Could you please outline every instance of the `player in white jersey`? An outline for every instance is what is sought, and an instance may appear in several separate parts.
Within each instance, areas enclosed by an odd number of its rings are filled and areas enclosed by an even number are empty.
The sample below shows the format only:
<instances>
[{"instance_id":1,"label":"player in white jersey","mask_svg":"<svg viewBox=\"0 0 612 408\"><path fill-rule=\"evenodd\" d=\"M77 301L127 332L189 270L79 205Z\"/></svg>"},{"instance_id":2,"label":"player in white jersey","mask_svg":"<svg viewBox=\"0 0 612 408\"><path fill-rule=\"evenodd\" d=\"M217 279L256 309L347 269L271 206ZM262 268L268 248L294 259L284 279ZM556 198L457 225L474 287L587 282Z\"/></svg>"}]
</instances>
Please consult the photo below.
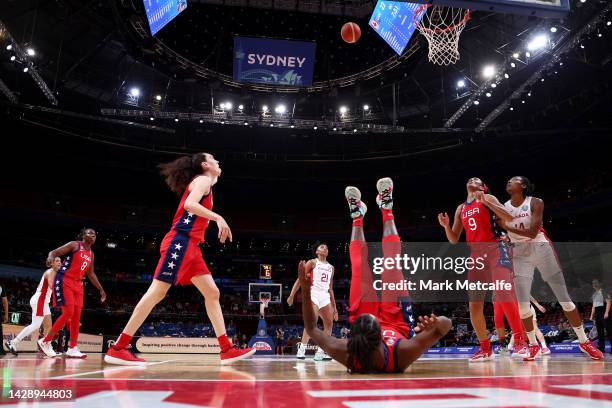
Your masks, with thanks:
<instances>
[{"instance_id":1,"label":"player in white jersey","mask_svg":"<svg viewBox=\"0 0 612 408\"><path fill-rule=\"evenodd\" d=\"M333 281L334 267L327 260L328 252L328 248L326 244L321 244L317 246L316 253L317 258L309 260L306 266L306 272L311 278L311 301L313 309L317 318L320 316L323 322L324 330L326 334L331 335L333 322L338 320L338 315L333 290ZM297 359L305 359L306 347L310 338L305 329L301 341L298 345ZM301 286L298 278L295 283L287 300L289 305L293 304L295 295ZM314 357L314 361L328 360L332 360L319 346Z\"/></svg>"},{"instance_id":2,"label":"player in white jersey","mask_svg":"<svg viewBox=\"0 0 612 408\"><path fill-rule=\"evenodd\" d=\"M537 342L532 313L530 308L531 292L535 268L539 270L543 280L547 282L559 302L575 332L580 343L580 350L587 354L594 360L603 360L603 355L587 338L584 329L582 320L576 307L569 296L563 274L554 249L543 228L543 218L544 204L542 200L531 196L533 189L533 184L524 176L515 176L508 181L506 191L512 198L505 203L506 210L513 216L512 220L503 224L514 244L513 256L515 288L519 304L519 312L530 343L530 355L523 360L529 361L533 360L541 354L541 349Z\"/></svg>"},{"instance_id":3,"label":"player in white jersey","mask_svg":"<svg viewBox=\"0 0 612 408\"><path fill-rule=\"evenodd\" d=\"M55 257L50 269L45 271L42 277L35 293L30 300L30 305L32 309L32 319L31 324L27 326L13 339L5 343L6 348L15 355L17 355L17 346L24 338L38 331L45 318L50 319L51 313L49 303L51 298L54 279L57 272L62 264L61 258Z\"/></svg>"}]
</instances>

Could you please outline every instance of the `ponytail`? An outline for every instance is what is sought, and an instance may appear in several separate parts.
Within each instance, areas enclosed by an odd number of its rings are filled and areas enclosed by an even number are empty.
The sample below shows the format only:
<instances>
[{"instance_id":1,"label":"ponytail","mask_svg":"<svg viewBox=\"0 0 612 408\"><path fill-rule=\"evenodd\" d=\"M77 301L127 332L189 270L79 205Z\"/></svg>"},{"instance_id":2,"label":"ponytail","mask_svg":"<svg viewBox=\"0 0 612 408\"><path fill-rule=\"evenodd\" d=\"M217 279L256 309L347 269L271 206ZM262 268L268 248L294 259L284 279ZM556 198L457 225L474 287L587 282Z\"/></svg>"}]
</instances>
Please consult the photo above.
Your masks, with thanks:
<instances>
[{"instance_id":1,"label":"ponytail","mask_svg":"<svg viewBox=\"0 0 612 408\"><path fill-rule=\"evenodd\" d=\"M206 161L206 153L197 153L191 156L183 156L171 162L167 163L159 164L158 167L170 190L180 195L184 192L188 185L194 177L203 173L201 163Z\"/></svg>"}]
</instances>

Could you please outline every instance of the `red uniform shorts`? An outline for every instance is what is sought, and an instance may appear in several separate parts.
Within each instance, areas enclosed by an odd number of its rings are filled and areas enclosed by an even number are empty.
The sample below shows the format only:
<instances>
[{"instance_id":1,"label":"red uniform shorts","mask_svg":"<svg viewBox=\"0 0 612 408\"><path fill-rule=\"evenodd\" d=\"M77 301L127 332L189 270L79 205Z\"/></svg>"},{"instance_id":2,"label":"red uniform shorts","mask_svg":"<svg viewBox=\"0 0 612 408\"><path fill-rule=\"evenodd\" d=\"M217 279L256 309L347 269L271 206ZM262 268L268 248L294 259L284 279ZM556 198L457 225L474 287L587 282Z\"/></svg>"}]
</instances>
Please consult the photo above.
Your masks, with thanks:
<instances>
[{"instance_id":1,"label":"red uniform shorts","mask_svg":"<svg viewBox=\"0 0 612 408\"><path fill-rule=\"evenodd\" d=\"M201 275L211 274L203 258L199 246L199 242L189 238L189 236L180 232L173 231L165 237L160 248L160 258L155 271L154 279L174 285L189 285L193 277Z\"/></svg>"}]
</instances>

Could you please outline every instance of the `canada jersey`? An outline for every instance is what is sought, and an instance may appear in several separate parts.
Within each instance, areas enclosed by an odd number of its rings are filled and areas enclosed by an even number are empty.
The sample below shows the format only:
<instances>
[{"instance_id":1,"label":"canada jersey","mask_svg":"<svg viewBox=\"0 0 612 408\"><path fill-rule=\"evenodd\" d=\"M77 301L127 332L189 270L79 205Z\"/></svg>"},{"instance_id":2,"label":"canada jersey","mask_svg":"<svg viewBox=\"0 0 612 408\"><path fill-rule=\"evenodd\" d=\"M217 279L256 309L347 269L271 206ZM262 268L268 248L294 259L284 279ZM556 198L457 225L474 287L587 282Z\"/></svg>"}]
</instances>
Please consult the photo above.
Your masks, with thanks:
<instances>
[{"instance_id":1,"label":"canada jersey","mask_svg":"<svg viewBox=\"0 0 612 408\"><path fill-rule=\"evenodd\" d=\"M466 202L462 205L461 214L461 221L466 232L466 241L469 243L477 243L498 242L501 236L501 232L495 222L495 214L487 208L483 203L475 200L471 202Z\"/></svg>"},{"instance_id":2,"label":"canada jersey","mask_svg":"<svg viewBox=\"0 0 612 408\"><path fill-rule=\"evenodd\" d=\"M42 277L37 288L35 293L32 297L37 297L37 299L42 298L44 303L47 304L50 302L52 292L53 291L49 290L49 286L47 277L46 272L44 273ZM48 271L51 269L47 270Z\"/></svg>"},{"instance_id":3,"label":"canada jersey","mask_svg":"<svg viewBox=\"0 0 612 408\"><path fill-rule=\"evenodd\" d=\"M318 258L314 261L316 262L312 272L312 289L317 291L328 292L330 287L330 282L332 278L333 271L333 267L330 263L326 262L321 262Z\"/></svg>"},{"instance_id":4,"label":"canada jersey","mask_svg":"<svg viewBox=\"0 0 612 408\"><path fill-rule=\"evenodd\" d=\"M63 280L65 277L76 281L81 281L83 278L86 272L90 267L93 261L93 253L91 249L86 249L83 242L78 242L78 249L65 257L63 264L57 273L56 280Z\"/></svg>"},{"instance_id":5,"label":"canada jersey","mask_svg":"<svg viewBox=\"0 0 612 408\"><path fill-rule=\"evenodd\" d=\"M506 209L513 217L513 220L509 223L514 229L527 230L531 227L533 220L532 208L531 203L533 197L529 196L525 198L524 202L517 207L513 206L510 199L504 205ZM513 242L548 242L543 227L540 228L535 238L531 238L514 233L509 231L508 234Z\"/></svg>"},{"instance_id":6,"label":"canada jersey","mask_svg":"<svg viewBox=\"0 0 612 408\"><path fill-rule=\"evenodd\" d=\"M174 216L170 234L174 231L182 233L189 236L190 239L199 243L204 242L204 235L209 223L209 219L198 216L185 210L184 207L185 202L190 192L186 189L182 196L180 203ZM213 195L212 188L208 195L204 196L199 203L210 211L213 207Z\"/></svg>"}]
</instances>

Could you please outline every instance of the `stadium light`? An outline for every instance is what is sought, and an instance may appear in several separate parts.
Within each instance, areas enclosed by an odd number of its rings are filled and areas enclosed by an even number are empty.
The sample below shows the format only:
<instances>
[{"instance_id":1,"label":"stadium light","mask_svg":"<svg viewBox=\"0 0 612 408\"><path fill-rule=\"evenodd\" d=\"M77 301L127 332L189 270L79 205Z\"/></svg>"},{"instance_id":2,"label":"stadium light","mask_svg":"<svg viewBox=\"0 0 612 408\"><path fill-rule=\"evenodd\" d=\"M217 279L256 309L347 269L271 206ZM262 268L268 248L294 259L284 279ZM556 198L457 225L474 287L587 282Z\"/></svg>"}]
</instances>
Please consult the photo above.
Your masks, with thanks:
<instances>
[{"instance_id":1,"label":"stadium light","mask_svg":"<svg viewBox=\"0 0 612 408\"><path fill-rule=\"evenodd\" d=\"M549 38L548 36L544 34L540 34L535 37L528 43L527 48L528 50L532 51L536 50L541 49L547 46L549 42Z\"/></svg>"},{"instance_id":2,"label":"stadium light","mask_svg":"<svg viewBox=\"0 0 612 408\"><path fill-rule=\"evenodd\" d=\"M550 30L552 33L556 33L558 31L557 27L553 26L550 28Z\"/></svg>"},{"instance_id":3,"label":"stadium light","mask_svg":"<svg viewBox=\"0 0 612 408\"><path fill-rule=\"evenodd\" d=\"M505 73L504 76L506 79L509 79L510 77L508 73Z\"/></svg>"},{"instance_id":4,"label":"stadium light","mask_svg":"<svg viewBox=\"0 0 612 408\"><path fill-rule=\"evenodd\" d=\"M282 104L275 106L275 112L278 114L284 114L286 111L286 106Z\"/></svg>"},{"instance_id":5,"label":"stadium light","mask_svg":"<svg viewBox=\"0 0 612 408\"><path fill-rule=\"evenodd\" d=\"M202 124L204 122L203 119L200 119L199 122L200 123Z\"/></svg>"},{"instance_id":6,"label":"stadium light","mask_svg":"<svg viewBox=\"0 0 612 408\"><path fill-rule=\"evenodd\" d=\"M130 95L133 97L138 97L140 94L140 89L136 87L134 87L130 89Z\"/></svg>"},{"instance_id":7,"label":"stadium light","mask_svg":"<svg viewBox=\"0 0 612 408\"><path fill-rule=\"evenodd\" d=\"M370 108L369 105L365 104L364 106L363 104L363 110L365 111L369 111Z\"/></svg>"},{"instance_id":8,"label":"stadium light","mask_svg":"<svg viewBox=\"0 0 612 408\"><path fill-rule=\"evenodd\" d=\"M268 107L267 105L263 105L262 107L262 111L265 113L269 112L268 111Z\"/></svg>"},{"instance_id":9,"label":"stadium light","mask_svg":"<svg viewBox=\"0 0 612 408\"><path fill-rule=\"evenodd\" d=\"M244 105L240 104L238 107L238 108L240 111L244 110Z\"/></svg>"},{"instance_id":10,"label":"stadium light","mask_svg":"<svg viewBox=\"0 0 612 408\"><path fill-rule=\"evenodd\" d=\"M156 119L154 117L150 117L150 121L154 121Z\"/></svg>"},{"instance_id":11,"label":"stadium light","mask_svg":"<svg viewBox=\"0 0 612 408\"><path fill-rule=\"evenodd\" d=\"M35 56L35 54L36 54L34 49L30 47L29 46L26 50L27 55L33 57L31 56Z\"/></svg>"},{"instance_id":12,"label":"stadium light","mask_svg":"<svg viewBox=\"0 0 612 408\"><path fill-rule=\"evenodd\" d=\"M485 94L487 95L485 96L490 98L492 95L492 93L488 92Z\"/></svg>"},{"instance_id":13,"label":"stadium light","mask_svg":"<svg viewBox=\"0 0 612 408\"><path fill-rule=\"evenodd\" d=\"M12 46L13 48L12 44L10 44L6 46L6 50L10 50L8 51L12 50Z\"/></svg>"},{"instance_id":14,"label":"stadium light","mask_svg":"<svg viewBox=\"0 0 612 408\"><path fill-rule=\"evenodd\" d=\"M344 115L345 114L347 113L348 109L346 106L342 106L339 108L339 112Z\"/></svg>"},{"instance_id":15,"label":"stadium light","mask_svg":"<svg viewBox=\"0 0 612 408\"><path fill-rule=\"evenodd\" d=\"M485 78L491 78L496 74L496 70L495 66L491 65L488 65L484 67L482 73Z\"/></svg>"},{"instance_id":16,"label":"stadium light","mask_svg":"<svg viewBox=\"0 0 612 408\"><path fill-rule=\"evenodd\" d=\"M248 124L248 121L245 121L244 124L244 126L248 126L249 122Z\"/></svg>"},{"instance_id":17,"label":"stadium light","mask_svg":"<svg viewBox=\"0 0 612 408\"><path fill-rule=\"evenodd\" d=\"M517 65L513 62L511 62L510 66L513 68L517 67L515 66Z\"/></svg>"},{"instance_id":18,"label":"stadium light","mask_svg":"<svg viewBox=\"0 0 612 408\"><path fill-rule=\"evenodd\" d=\"M225 110L226 106L225 103L222 103L218 106L223 110Z\"/></svg>"},{"instance_id":19,"label":"stadium light","mask_svg":"<svg viewBox=\"0 0 612 408\"><path fill-rule=\"evenodd\" d=\"M155 96L155 98L157 101L161 101L162 100L162 96L159 94Z\"/></svg>"},{"instance_id":20,"label":"stadium light","mask_svg":"<svg viewBox=\"0 0 612 408\"><path fill-rule=\"evenodd\" d=\"M466 84L465 80L459 80L457 83L457 88L463 88L467 85Z\"/></svg>"},{"instance_id":21,"label":"stadium light","mask_svg":"<svg viewBox=\"0 0 612 408\"><path fill-rule=\"evenodd\" d=\"M316 130L319 128L316 126L314 126L313 129Z\"/></svg>"},{"instance_id":22,"label":"stadium light","mask_svg":"<svg viewBox=\"0 0 612 408\"><path fill-rule=\"evenodd\" d=\"M513 58L517 59L520 58L520 54L518 53L513 53Z\"/></svg>"},{"instance_id":23,"label":"stadium light","mask_svg":"<svg viewBox=\"0 0 612 408\"><path fill-rule=\"evenodd\" d=\"M225 103L225 107L227 110L231 110L233 106L231 102L227 102Z\"/></svg>"},{"instance_id":24,"label":"stadium light","mask_svg":"<svg viewBox=\"0 0 612 408\"><path fill-rule=\"evenodd\" d=\"M29 69L28 67L24 67L23 70L24 73L26 73L30 70Z\"/></svg>"},{"instance_id":25,"label":"stadium light","mask_svg":"<svg viewBox=\"0 0 612 408\"><path fill-rule=\"evenodd\" d=\"M496 88L497 86L497 84L496 83L492 83L491 86L492 88Z\"/></svg>"},{"instance_id":26,"label":"stadium light","mask_svg":"<svg viewBox=\"0 0 612 408\"><path fill-rule=\"evenodd\" d=\"M478 100L475 100L474 103L474 105L478 106L480 103Z\"/></svg>"},{"instance_id":27,"label":"stadium light","mask_svg":"<svg viewBox=\"0 0 612 408\"><path fill-rule=\"evenodd\" d=\"M15 61L16 60L16 56L12 55L10 58L11 61Z\"/></svg>"},{"instance_id":28,"label":"stadium light","mask_svg":"<svg viewBox=\"0 0 612 408\"><path fill-rule=\"evenodd\" d=\"M175 122L179 122L179 119L177 118L174 119Z\"/></svg>"},{"instance_id":29,"label":"stadium light","mask_svg":"<svg viewBox=\"0 0 612 408\"><path fill-rule=\"evenodd\" d=\"M531 53L530 52L526 52L526 57L529 58L531 57Z\"/></svg>"},{"instance_id":30,"label":"stadium light","mask_svg":"<svg viewBox=\"0 0 612 408\"><path fill-rule=\"evenodd\" d=\"M333 131L337 131L337 128L335 127L334 126Z\"/></svg>"}]
</instances>

